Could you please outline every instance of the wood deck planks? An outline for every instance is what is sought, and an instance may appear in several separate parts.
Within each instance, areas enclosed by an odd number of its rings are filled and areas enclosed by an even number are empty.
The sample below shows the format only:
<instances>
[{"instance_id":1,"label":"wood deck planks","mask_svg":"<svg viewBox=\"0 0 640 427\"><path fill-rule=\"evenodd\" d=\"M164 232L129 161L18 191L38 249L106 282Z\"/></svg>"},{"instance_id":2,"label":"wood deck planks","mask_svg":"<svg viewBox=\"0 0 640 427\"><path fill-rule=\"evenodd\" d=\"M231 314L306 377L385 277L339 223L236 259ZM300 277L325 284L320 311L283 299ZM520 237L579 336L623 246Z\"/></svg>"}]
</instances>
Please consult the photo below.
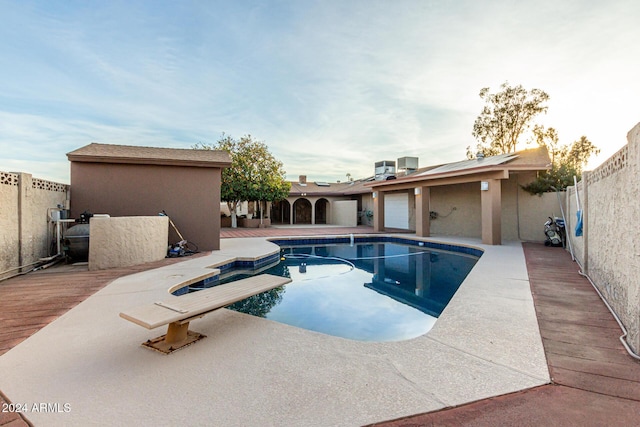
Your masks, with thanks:
<instances>
[{"instance_id":1,"label":"wood deck planks","mask_svg":"<svg viewBox=\"0 0 640 427\"><path fill-rule=\"evenodd\" d=\"M555 384L611 396L640 401L640 363L629 356L618 339L622 332L615 319L587 279L579 274L579 265L572 261L569 252L533 244L523 244L538 321L552 379Z\"/></svg>"},{"instance_id":2,"label":"wood deck planks","mask_svg":"<svg viewBox=\"0 0 640 427\"><path fill-rule=\"evenodd\" d=\"M159 261L123 268L95 271L88 271L86 266L61 265L45 270L11 278L0 282L0 356L18 344L114 280L120 277L206 255L208 253L200 253L187 258L166 258Z\"/></svg>"}]
</instances>

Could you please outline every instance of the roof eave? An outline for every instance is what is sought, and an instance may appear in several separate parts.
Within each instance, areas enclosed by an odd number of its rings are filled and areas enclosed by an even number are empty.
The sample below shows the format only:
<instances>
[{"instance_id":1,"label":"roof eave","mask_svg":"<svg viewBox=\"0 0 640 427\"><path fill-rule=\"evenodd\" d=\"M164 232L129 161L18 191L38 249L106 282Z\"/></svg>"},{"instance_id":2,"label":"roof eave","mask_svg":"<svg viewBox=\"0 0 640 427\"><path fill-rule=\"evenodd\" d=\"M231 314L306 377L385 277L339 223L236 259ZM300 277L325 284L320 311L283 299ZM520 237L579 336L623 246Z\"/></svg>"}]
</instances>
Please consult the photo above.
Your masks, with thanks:
<instances>
[{"instance_id":1,"label":"roof eave","mask_svg":"<svg viewBox=\"0 0 640 427\"><path fill-rule=\"evenodd\" d=\"M139 157L122 157L102 156L75 154L69 153L67 156L69 161L74 162L97 163L124 164L140 164L149 165L172 166L207 167L208 168L226 168L231 165L231 161L216 161L218 162L210 161L184 160L178 159L166 159Z\"/></svg>"},{"instance_id":2,"label":"roof eave","mask_svg":"<svg viewBox=\"0 0 640 427\"><path fill-rule=\"evenodd\" d=\"M388 185L409 183L414 182L428 181L456 177L484 174L494 172L527 171L535 171L548 170L550 166L534 165L510 165L499 165L488 167L479 167L470 169L447 172L417 176L410 176L399 178L392 180L377 181L363 184L367 187L379 187Z\"/></svg>"}]
</instances>

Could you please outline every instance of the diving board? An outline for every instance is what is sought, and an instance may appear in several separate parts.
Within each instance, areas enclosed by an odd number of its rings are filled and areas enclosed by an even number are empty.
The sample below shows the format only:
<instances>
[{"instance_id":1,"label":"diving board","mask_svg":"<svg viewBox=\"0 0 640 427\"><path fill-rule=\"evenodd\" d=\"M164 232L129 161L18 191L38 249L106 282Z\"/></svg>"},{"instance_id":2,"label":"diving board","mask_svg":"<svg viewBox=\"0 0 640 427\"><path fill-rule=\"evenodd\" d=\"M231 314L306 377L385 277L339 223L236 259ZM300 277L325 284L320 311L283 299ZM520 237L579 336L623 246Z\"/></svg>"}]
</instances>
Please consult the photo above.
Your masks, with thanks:
<instances>
[{"instance_id":1,"label":"diving board","mask_svg":"<svg viewBox=\"0 0 640 427\"><path fill-rule=\"evenodd\" d=\"M164 325L168 325L167 334L143 343L143 346L168 354L191 344L207 336L188 330L189 322L211 312L247 298L289 283L292 279L268 274L261 274L236 281L179 296L174 296L169 299L133 308L120 313L120 317L151 330Z\"/></svg>"}]
</instances>

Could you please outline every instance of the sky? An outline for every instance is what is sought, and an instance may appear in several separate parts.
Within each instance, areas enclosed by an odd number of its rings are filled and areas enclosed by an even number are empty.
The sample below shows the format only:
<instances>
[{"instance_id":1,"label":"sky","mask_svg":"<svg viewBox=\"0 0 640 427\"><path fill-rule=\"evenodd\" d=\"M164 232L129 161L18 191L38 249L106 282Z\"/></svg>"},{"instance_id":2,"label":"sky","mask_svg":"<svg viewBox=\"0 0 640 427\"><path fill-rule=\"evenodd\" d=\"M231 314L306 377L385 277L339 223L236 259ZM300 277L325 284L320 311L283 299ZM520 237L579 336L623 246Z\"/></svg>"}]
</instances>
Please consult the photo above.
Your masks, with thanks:
<instances>
[{"instance_id":1,"label":"sky","mask_svg":"<svg viewBox=\"0 0 640 427\"><path fill-rule=\"evenodd\" d=\"M478 93L485 86L495 93L503 82L549 93L548 112L538 118L537 123L557 129L561 144L570 144L584 135L602 151L586 168L593 169L625 145L627 132L640 121L640 1L632 0L589 1L429 0L154 1L0 0L0 171L29 173L38 178L69 184L69 163L65 154L92 142L191 149L196 143L213 144L224 134L238 138L247 134L265 143L292 180L306 174L308 181L336 181L373 176L375 162L409 156L418 157L420 167L464 160L467 146L476 146L472 127L484 104Z\"/></svg>"}]
</instances>

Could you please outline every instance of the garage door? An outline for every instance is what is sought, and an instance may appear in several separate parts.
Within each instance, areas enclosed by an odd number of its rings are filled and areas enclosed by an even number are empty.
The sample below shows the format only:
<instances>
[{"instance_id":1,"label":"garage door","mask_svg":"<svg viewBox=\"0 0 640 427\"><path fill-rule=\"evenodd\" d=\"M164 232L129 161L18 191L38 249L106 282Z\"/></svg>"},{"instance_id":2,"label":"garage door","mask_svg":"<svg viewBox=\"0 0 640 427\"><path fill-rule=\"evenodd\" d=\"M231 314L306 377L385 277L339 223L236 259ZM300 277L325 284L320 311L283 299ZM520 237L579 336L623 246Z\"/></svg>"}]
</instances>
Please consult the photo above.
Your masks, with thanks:
<instances>
[{"instance_id":1,"label":"garage door","mask_svg":"<svg viewBox=\"0 0 640 427\"><path fill-rule=\"evenodd\" d=\"M384 201L384 226L387 228L409 229L408 193L393 193L391 194L385 194Z\"/></svg>"}]
</instances>

